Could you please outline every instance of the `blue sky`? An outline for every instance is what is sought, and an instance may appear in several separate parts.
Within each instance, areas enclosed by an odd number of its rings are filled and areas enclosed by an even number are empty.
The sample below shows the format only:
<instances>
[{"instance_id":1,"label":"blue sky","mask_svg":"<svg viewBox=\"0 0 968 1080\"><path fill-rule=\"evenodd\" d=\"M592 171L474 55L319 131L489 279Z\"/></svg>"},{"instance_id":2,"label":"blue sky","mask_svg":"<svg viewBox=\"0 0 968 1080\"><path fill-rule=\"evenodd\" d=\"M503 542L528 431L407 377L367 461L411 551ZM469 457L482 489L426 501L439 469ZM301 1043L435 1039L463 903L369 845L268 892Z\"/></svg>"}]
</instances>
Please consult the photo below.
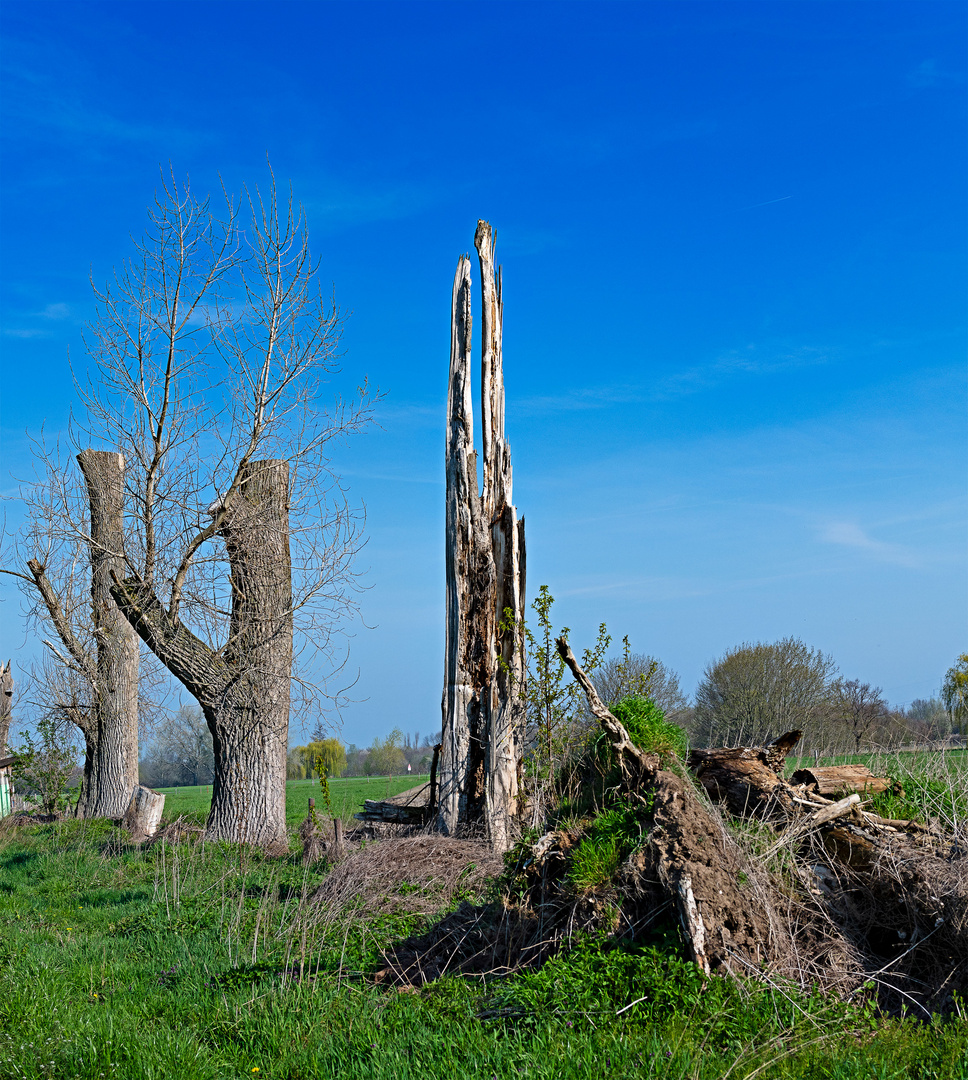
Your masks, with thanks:
<instances>
[{"instance_id":1,"label":"blue sky","mask_svg":"<svg viewBox=\"0 0 968 1080\"><path fill-rule=\"evenodd\" d=\"M515 502L527 521L529 594L548 583L576 645L589 644L600 621L676 669L691 692L707 663L738 642L794 635L834 655L844 675L878 683L895 704L932 694L968 638L966 551L966 9L962 3L271 3L6 3L2 9L2 474L8 529L19 522L16 479L30 473L28 432L65 430L73 398L67 355L83 368L82 328L94 312L88 279L103 280L142 230L162 162L204 190L264 181L266 153L306 206L315 250L349 317L344 368L353 385L364 374L387 391L377 429L338 455L353 494L367 503L369 542L360 562L368 583L349 661L361 678L343 718L343 738L363 744L395 725L428 733L439 725L443 645L443 430L452 274L480 216L495 224L504 271L507 428L515 469ZM24 663L38 646L23 636L16 593L3 581L0 654Z\"/></svg>"}]
</instances>

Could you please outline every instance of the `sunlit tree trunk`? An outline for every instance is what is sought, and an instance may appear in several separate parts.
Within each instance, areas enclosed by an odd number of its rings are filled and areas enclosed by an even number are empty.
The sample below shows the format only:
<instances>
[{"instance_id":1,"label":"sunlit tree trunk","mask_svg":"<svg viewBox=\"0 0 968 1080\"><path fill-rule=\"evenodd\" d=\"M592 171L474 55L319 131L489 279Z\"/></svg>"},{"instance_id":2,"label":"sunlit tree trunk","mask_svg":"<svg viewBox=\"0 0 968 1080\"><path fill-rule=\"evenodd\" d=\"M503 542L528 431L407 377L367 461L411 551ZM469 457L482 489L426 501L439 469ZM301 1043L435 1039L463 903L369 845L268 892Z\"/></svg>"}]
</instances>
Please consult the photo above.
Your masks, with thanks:
<instances>
[{"instance_id":1,"label":"sunlit tree trunk","mask_svg":"<svg viewBox=\"0 0 968 1080\"><path fill-rule=\"evenodd\" d=\"M285 786L293 638L292 593L288 505L289 468L284 460L255 461L246 466L229 504L212 508L223 519L218 531L225 542L230 565L232 600L229 640L218 650L211 649L162 606L148 584L135 579L116 582L113 592L118 605L152 651L200 703L213 737L214 753L213 801L206 831L209 838L263 844L286 842Z\"/></svg>"},{"instance_id":2,"label":"sunlit tree trunk","mask_svg":"<svg viewBox=\"0 0 968 1080\"><path fill-rule=\"evenodd\" d=\"M439 776L439 823L444 832L453 833L462 826L483 822L495 847L504 850L510 845L517 808L518 774L522 754L524 670L522 617L524 605L525 573L524 521L518 521L513 503L510 452L504 438L504 396L501 335L503 314L500 279L494 272L494 242L490 225L480 221L475 239L480 264L483 308L481 373L483 486L478 494L477 458L473 448L473 410L471 384L471 268L466 256L459 260L452 298L452 331L446 453L446 638L442 745Z\"/></svg>"}]
</instances>

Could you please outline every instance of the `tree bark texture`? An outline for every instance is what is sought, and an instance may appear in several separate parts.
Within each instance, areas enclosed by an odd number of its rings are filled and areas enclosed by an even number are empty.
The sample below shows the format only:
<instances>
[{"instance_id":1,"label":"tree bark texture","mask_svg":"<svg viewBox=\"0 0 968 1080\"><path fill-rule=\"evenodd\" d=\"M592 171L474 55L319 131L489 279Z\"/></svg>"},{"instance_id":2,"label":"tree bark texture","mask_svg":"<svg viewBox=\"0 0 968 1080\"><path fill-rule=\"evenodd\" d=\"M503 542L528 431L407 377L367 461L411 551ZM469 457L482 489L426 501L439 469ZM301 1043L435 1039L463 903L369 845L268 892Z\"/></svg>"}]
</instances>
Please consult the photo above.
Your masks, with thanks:
<instances>
[{"instance_id":1,"label":"tree bark texture","mask_svg":"<svg viewBox=\"0 0 968 1080\"><path fill-rule=\"evenodd\" d=\"M213 736L215 762L212 805L206 831L208 838L267 845L286 841L285 804L286 761L293 641L291 563L289 545L289 467L283 459L249 462L230 505L212 507L222 519L219 532L225 542L230 566L232 598L228 641L218 650L210 648L164 608L147 584L135 579L116 581L113 591L118 605L149 647L199 702Z\"/></svg>"},{"instance_id":2,"label":"tree bark texture","mask_svg":"<svg viewBox=\"0 0 968 1080\"><path fill-rule=\"evenodd\" d=\"M524 524L513 507L510 452L504 437L504 394L502 352L503 307L500 275L494 269L494 236L488 223L480 221L475 238L480 267L483 312L481 336L482 484L480 494L474 445L471 358L471 265L466 255L459 260L452 297L452 325L446 446L446 636L442 747L439 772L439 825L445 833L455 833L462 825L484 822L493 846L502 851L510 845L517 802L518 771L522 752L525 665L522 623L525 597L525 557Z\"/></svg>"},{"instance_id":3,"label":"tree bark texture","mask_svg":"<svg viewBox=\"0 0 968 1080\"><path fill-rule=\"evenodd\" d=\"M137 635L117 607L111 594L112 576L124 571L123 508L125 462L120 453L87 449L76 455L86 483L90 508L90 538L92 625L96 644L96 669L94 675L95 707L80 724L86 743L84 775L77 811L78 817L123 817L138 783L138 711L139 647Z\"/></svg>"},{"instance_id":4,"label":"tree bark texture","mask_svg":"<svg viewBox=\"0 0 968 1080\"><path fill-rule=\"evenodd\" d=\"M12 661L8 660L0 669L0 758L5 757L12 715L12 699L14 688L14 682L12 674Z\"/></svg>"}]
</instances>

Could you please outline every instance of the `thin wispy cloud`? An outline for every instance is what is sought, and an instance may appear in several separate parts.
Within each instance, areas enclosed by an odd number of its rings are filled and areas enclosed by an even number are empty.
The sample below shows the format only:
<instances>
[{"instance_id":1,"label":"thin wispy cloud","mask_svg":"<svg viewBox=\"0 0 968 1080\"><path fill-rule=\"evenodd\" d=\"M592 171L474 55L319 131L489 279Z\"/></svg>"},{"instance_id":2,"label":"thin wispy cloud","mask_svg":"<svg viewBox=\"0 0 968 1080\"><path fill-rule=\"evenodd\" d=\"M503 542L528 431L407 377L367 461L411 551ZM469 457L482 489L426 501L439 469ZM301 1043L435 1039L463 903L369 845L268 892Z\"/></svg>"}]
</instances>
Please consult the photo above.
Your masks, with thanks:
<instances>
[{"instance_id":1,"label":"thin wispy cloud","mask_svg":"<svg viewBox=\"0 0 968 1080\"><path fill-rule=\"evenodd\" d=\"M133 142L169 146L181 140L186 133L172 125L126 119L120 113L96 107L85 93L62 93L59 88L64 79L55 81L38 73L39 67L35 58L38 51L51 49L47 39L42 42L8 36L5 42L7 61L4 70L4 108L8 130L15 123L35 133L41 130L48 139L55 132L72 141L79 139L127 143ZM91 77L86 59L69 48L62 47L58 58L60 73L70 72L74 86L86 87Z\"/></svg>"},{"instance_id":2,"label":"thin wispy cloud","mask_svg":"<svg viewBox=\"0 0 968 1080\"><path fill-rule=\"evenodd\" d=\"M906 76L909 84L919 88L949 86L964 82L965 74L943 70L935 59L925 59Z\"/></svg>"},{"instance_id":3,"label":"thin wispy cloud","mask_svg":"<svg viewBox=\"0 0 968 1080\"><path fill-rule=\"evenodd\" d=\"M848 547L865 553L880 561L913 568L920 565L920 560L908 549L900 545L875 539L856 523L847 521L829 522L822 527L819 538L823 542Z\"/></svg>"},{"instance_id":4,"label":"thin wispy cloud","mask_svg":"<svg viewBox=\"0 0 968 1080\"><path fill-rule=\"evenodd\" d=\"M739 208L739 210L746 210L756 208L790 200L794 197L790 195L760 202Z\"/></svg>"},{"instance_id":5,"label":"thin wispy cloud","mask_svg":"<svg viewBox=\"0 0 968 1080\"><path fill-rule=\"evenodd\" d=\"M441 199L446 192L431 185L415 183L389 183L381 186L358 181L346 182L331 180L323 183L323 194L302 201L316 231L331 232L338 228L405 219L421 212Z\"/></svg>"},{"instance_id":6,"label":"thin wispy cloud","mask_svg":"<svg viewBox=\"0 0 968 1080\"><path fill-rule=\"evenodd\" d=\"M716 388L733 379L744 377L767 376L802 368L823 365L839 355L837 348L826 346L760 346L751 344L743 348L724 352L712 361L670 372L649 385L622 383L576 388L564 394L534 396L520 400L515 407L534 412L573 412L607 408L620 404L670 401Z\"/></svg>"},{"instance_id":7,"label":"thin wispy cloud","mask_svg":"<svg viewBox=\"0 0 968 1080\"><path fill-rule=\"evenodd\" d=\"M762 376L825 364L832 358L835 350L824 346L767 347L750 344L744 348L729 350L710 362L672 373L657 383L650 394L650 400L666 400L691 394L714 388L731 379L742 376Z\"/></svg>"},{"instance_id":8,"label":"thin wispy cloud","mask_svg":"<svg viewBox=\"0 0 968 1080\"><path fill-rule=\"evenodd\" d=\"M44 338L52 336L51 332L47 330L34 328L12 328L3 328L2 332L4 336L22 339Z\"/></svg>"},{"instance_id":9,"label":"thin wispy cloud","mask_svg":"<svg viewBox=\"0 0 968 1080\"><path fill-rule=\"evenodd\" d=\"M53 321L60 321L69 318L71 313L68 304L61 302L47 304L43 310L35 313L35 317Z\"/></svg>"}]
</instances>

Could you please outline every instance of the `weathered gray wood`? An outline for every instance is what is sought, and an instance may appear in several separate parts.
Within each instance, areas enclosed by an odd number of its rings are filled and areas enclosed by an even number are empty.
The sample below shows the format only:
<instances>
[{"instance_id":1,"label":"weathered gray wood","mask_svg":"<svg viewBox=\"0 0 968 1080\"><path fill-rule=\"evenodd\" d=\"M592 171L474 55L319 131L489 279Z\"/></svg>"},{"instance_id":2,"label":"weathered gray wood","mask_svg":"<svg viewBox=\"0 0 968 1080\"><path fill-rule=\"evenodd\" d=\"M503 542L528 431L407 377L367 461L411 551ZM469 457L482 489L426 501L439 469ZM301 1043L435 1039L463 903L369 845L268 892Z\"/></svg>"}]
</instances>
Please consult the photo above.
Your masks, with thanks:
<instances>
[{"instance_id":1,"label":"weathered gray wood","mask_svg":"<svg viewBox=\"0 0 968 1080\"><path fill-rule=\"evenodd\" d=\"M444 832L454 833L461 825L484 821L494 847L504 851L511 843L517 806L517 785L523 733L525 560L524 527L513 505L510 452L504 437L504 393L502 343L503 306L500 275L494 269L494 238L489 223L480 221L475 238L480 267L483 311L481 339L482 489L478 494L477 460L473 448L473 409L471 383L471 272L468 257L459 259L452 297L452 328L446 452L446 639L442 745L439 775L439 823Z\"/></svg>"},{"instance_id":2,"label":"weathered gray wood","mask_svg":"<svg viewBox=\"0 0 968 1080\"><path fill-rule=\"evenodd\" d=\"M4 757L6 749L12 715L12 700L14 688L14 682L12 674L12 661L8 660L0 669L0 758Z\"/></svg>"},{"instance_id":3,"label":"weathered gray wood","mask_svg":"<svg viewBox=\"0 0 968 1080\"><path fill-rule=\"evenodd\" d=\"M162 817L166 796L139 784L133 790L130 801L122 820L122 826L127 829L133 841L139 843L149 839L156 833Z\"/></svg>"},{"instance_id":4,"label":"weathered gray wood","mask_svg":"<svg viewBox=\"0 0 968 1080\"><path fill-rule=\"evenodd\" d=\"M354 816L359 820L377 822L387 822L414 825L422 825L428 821L432 813L432 797L431 784L425 783L384 800L364 800L364 810Z\"/></svg>"},{"instance_id":5,"label":"weathered gray wood","mask_svg":"<svg viewBox=\"0 0 968 1080\"><path fill-rule=\"evenodd\" d=\"M843 766L815 767L797 770L790 778L789 782L793 785L804 784L817 794L828 796L851 792L874 794L890 790L895 786L895 782L888 778L874 776L865 765L845 765Z\"/></svg>"}]
</instances>

